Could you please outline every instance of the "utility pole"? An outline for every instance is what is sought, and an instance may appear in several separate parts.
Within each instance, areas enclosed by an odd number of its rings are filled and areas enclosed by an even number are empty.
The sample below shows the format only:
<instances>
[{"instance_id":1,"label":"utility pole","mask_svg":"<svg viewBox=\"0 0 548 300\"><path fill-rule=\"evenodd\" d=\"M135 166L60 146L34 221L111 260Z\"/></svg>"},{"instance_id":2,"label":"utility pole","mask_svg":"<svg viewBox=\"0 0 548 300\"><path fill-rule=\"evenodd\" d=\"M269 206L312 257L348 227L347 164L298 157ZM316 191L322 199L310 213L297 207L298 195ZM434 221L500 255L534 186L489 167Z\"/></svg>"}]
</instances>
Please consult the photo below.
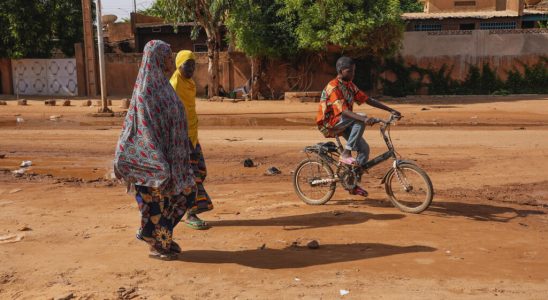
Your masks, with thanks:
<instances>
[{"instance_id":1,"label":"utility pole","mask_svg":"<svg viewBox=\"0 0 548 300\"><path fill-rule=\"evenodd\" d=\"M84 41L85 67L85 74L86 82L80 83L86 85L86 92L87 96L97 96L97 87L96 62L96 58L94 42L93 37L93 22L91 4L91 0L82 0L83 25Z\"/></svg>"},{"instance_id":2,"label":"utility pole","mask_svg":"<svg viewBox=\"0 0 548 300\"><path fill-rule=\"evenodd\" d=\"M136 0L133 0L133 12L136 13L137 13L137 11Z\"/></svg>"},{"instance_id":3,"label":"utility pole","mask_svg":"<svg viewBox=\"0 0 548 300\"><path fill-rule=\"evenodd\" d=\"M104 51L104 44L102 24L101 15L102 17L101 10L101 0L96 0L97 22L97 30L99 61L100 84L101 92L102 109L99 111L103 113L111 112L112 111L108 108L106 82L105 66Z\"/></svg>"}]
</instances>

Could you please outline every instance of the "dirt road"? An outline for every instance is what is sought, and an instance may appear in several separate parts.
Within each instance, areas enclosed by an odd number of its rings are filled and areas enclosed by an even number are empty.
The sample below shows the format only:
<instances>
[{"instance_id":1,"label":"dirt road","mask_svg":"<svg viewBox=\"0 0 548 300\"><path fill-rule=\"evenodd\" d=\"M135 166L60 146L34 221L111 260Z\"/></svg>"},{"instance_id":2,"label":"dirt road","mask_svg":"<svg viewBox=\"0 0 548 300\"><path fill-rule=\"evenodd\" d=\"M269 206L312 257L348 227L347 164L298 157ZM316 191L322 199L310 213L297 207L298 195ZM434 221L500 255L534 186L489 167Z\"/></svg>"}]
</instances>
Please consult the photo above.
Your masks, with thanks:
<instances>
[{"instance_id":1,"label":"dirt road","mask_svg":"<svg viewBox=\"0 0 548 300\"><path fill-rule=\"evenodd\" d=\"M548 97L515 97L480 101L452 98L393 105L406 116L391 132L397 149L404 157L417 161L431 176L436 192L433 205L421 215L404 214L389 205L379 180L389 165L377 166L362 183L371 193L366 200L340 191L324 206L315 207L304 204L294 194L290 180L293 168L303 158L302 147L323 140L311 121L315 114L316 104L284 104L279 102L199 103L200 135L209 169L206 187L214 201L215 209L201 216L214 226L209 231L195 231L182 225L175 229L175 237L184 250L178 261L164 262L148 259L146 246L133 237L140 220L137 206L124 187L110 180L112 157L123 118L94 118L88 115L94 109L75 105L68 107L45 107L41 102L29 101L30 106L16 106L15 101L0 107L0 158L0 205L0 299L40 299L73 295L75 299L455 299L547 299L548 290ZM365 131L374 155L385 149L376 127ZM17 178L11 174L24 159L34 162L24 176ZM265 169L273 165L283 171L279 176L265 176ZM260 165L254 168L243 168L242 160L251 158ZM320 248L314 251L305 247L309 240L319 240ZM360 107L359 111L382 117L382 112ZM341 297L341 290L350 292Z\"/></svg>"}]
</instances>

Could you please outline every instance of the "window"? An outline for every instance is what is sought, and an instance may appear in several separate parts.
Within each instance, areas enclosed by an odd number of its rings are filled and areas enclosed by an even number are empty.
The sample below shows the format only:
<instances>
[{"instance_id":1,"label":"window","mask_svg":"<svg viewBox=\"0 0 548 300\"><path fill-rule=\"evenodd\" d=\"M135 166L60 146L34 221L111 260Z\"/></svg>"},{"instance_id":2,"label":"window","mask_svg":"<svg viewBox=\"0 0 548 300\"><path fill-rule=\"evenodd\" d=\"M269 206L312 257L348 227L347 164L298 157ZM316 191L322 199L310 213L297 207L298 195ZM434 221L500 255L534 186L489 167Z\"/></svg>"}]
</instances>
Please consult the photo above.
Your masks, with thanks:
<instances>
[{"instance_id":1,"label":"window","mask_svg":"<svg viewBox=\"0 0 548 300\"><path fill-rule=\"evenodd\" d=\"M208 49L206 44L194 44L194 52L208 52Z\"/></svg>"},{"instance_id":2,"label":"window","mask_svg":"<svg viewBox=\"0 0 548 300\"><path fill-rule=\"evenodd\" d=\"M441 31L442 29L442 28L441 24L416 24L415 27L415 31Z\"/></svg>"},{"instance_id":3,"label":"window","mask_svg":"<svg viewBox=\"0 0 548 300\"><path fill-rule=\"evenodd\" d=\"M476 1L455 1L454 4L455 7L470 6L476 6Z\"/></svg>"},{"instance_id":4,"label":"window","mask_svg":"<svg viewBox=\"0 0 548 300\"><path fill-rule=\"evenodd\" d=\"M522 25L521 28L526 29L535 28L535 21L522 21Z\"/></svg>"},{"instance_id":5,"label":"window","mask_svg":"<svg viewBox=\"0 0 548 300\"><path fill-rule=\"evenodd\" d=\"M480 24L480 29L484 30L499 29L516 29L516 22L483 22L481 23Z\"/></svg>"},{"instance_id":6,"label":"window","mask_svg":"<svg viewBox=\"0 0 548 300\"><path fill-rule=\"evenodd\" d=\"M475 28L475 23L462 23L464 24L459 24L459 30L474 30Z\"/></svg>"}]
</instances>

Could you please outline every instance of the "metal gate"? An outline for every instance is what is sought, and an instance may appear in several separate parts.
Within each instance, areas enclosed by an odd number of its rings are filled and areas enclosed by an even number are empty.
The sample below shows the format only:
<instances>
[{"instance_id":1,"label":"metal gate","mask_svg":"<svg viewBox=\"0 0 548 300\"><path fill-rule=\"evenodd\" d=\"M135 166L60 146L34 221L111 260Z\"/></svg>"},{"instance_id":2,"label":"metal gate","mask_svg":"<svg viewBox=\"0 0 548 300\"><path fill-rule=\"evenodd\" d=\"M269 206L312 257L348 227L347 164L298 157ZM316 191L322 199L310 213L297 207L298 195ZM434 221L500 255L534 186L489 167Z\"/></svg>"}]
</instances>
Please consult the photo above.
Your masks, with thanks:
<instances>
[{"instance_id":1,"label":"metal gate","mask_svg":"<svg viewBox=\"0 0 548 300\"><path fill-rule=\"evenodd\" d=\"M25 95L68 96L76 96L78 92L77 74L76 65L76 59L28 59L12 60L12 69L14 90L14 94Z\"/></svg>"}]
</instances>

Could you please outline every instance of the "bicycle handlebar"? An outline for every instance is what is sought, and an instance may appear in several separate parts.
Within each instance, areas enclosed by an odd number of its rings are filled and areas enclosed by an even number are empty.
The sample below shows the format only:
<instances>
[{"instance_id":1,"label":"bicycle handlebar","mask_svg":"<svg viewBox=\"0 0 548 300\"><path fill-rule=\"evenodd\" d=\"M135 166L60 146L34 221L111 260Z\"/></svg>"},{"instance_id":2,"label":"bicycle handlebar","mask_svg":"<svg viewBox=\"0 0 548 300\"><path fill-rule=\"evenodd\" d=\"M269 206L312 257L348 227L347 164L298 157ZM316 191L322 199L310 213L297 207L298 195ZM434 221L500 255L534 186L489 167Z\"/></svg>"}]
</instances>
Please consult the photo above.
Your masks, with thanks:
<instances>
[{"instance_id":1,"label":"bicycle handlebar","mask_svg":"<svg viewBox=\"0 0 548 300\"><path fill-rule=\"evenodd\" d=\"M390 119L385 120L377 118L371 118L369 119L373 120L373 124L381 123L385 125L391 124L395 122L393 121L398 121L404 116L399 115L391 114L389 118Z\"/></svg>"}]
</instances>

